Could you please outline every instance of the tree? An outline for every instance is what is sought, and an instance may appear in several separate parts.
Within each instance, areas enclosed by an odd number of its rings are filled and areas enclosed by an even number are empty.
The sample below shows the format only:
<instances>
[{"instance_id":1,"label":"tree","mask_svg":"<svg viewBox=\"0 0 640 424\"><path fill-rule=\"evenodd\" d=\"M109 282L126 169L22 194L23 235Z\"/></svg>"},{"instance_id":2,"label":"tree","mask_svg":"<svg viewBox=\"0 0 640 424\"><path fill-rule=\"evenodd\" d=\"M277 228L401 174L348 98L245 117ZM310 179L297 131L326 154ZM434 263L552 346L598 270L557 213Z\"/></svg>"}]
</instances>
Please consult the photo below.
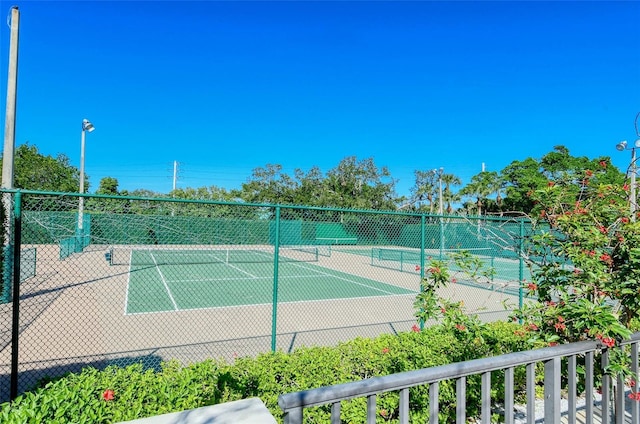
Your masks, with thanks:
<instances>
[{"instance_id":1,"label":"tree","mask_svg":"<svg viewBox=\"0 0 640 424\"><path fill-rule=\"evenodd\" d=\"M585 168L580 176L575 172L556 172L548 174L556 177L531 195L539 210L538 216L533 217L535 225L532 236L526 240L526 260L532 272L532 280L526 288L538 301L527 304L516 314L539 339L548 343L569 342L597 338L605 348L617 347L621 339L628 338L640 313L640 252L637 247L640 243L640 225L630 213L628 183L614 184L606 183L612 176L607 162L603 160L598 163L598 169ZM610 351L610 366L603 371L615 375L628 374L627 357L619 348ZM593 161L584 161L589 166Z\"/></svg>"},{"instance_id":2,"label":"tree","mask_svg":"<svg viewBox=\"0 0 640 424\"><path fill-rule=\"evenodd\" d=\"M112 177L105 177L100 180L100 184L98 190L96 190L96 194L109 195L119 195L118 186L119 184L117 179Z\"/></svg>"},{"instance_id":3,"label":"tree","mask_svg":"<svg viewBox=\"0 0 640 424\"><path fill-rule=\"evenodd\" d=\"M306 173L299 169L295 169L295 177L299 184L294 196L294 203L300 205L326 206L335 205L335 199L325 188L325 180L319 167L314 166Z\"/></svg>"},{"instance_id":4,"label":"tree","mask_svg":"<svg viewBox=\"0 0 640 424\"><path fill-rule=\"evenodd\" d=\"M540 165L538 161L532 158L528 158L523 161L514 161L502 170L501 173L507 185L506 190L506 197L504 201L505 209L513 211L520 211L525 214L531 213L535 205L531 195L536 190L543 187L547 184L547 179L540 170Z\"/></svg>"},{"instance_id":5,"label":"tree","mask_svg":"<svg viewBox=\"0 0 640 424\"><path fill-rule=\"evenodd\" d=\"M297 188L297 184L292 178L282 171L282 165L276 164L267 164L265 168L260 167L253 170L251 180L243 184L240 194L243 200L253 203L278 204L291 204L294 198L294 193Z\"/></svg>"},{"instance_id":6,"label":"tree","mask_svg":"<svg viewBox=\"0 0 640 424\"><path fill-rule=\"evenodd\" d=\"M43 155L38 151L37 146L26 143L17 148L14 155L14 187L23 189L47 191L66 192L78 192L79 188L79 170L71 165L68 157L60 153L56 158ZM88 179L86 176L85 187L89 188Z\"/></svg>"},{"instance_id":7,"label":"tree","mask_svg":"<svg viewBox=\"0 0 640 424\"><path fill-rule=\"evenodd\" d=\"M344 159L324 176L318 167L313 167L308 173L296 168L294 179L282 171L282 166L275 164L267 164L265 168L258 168L254 169L251 180L243 185L238 194L244 201L255 203L274 204L295 204L300 205L360 209L380 209L391 210L395 209L395 183L386 167L379 169L371 158L360 161L354 156Z\"/></svg>"},{"instance_id":8,"label":"tree","mask_svg":"<svg viewBox=\"0 0 640 424\"><path fill-rule=\"evenodd\" d=\"M375 164L373 158L368 158L360 161L354 156L344 158L335 168L327 172L325 187L331 194L331 200L337 203L328 206L357 209L394 210L396 206L395 181L386 167L378 168Z\"/></svg>"},{"instance_id":9,"label":"tree","mask_svg":"<svg viewBox=\"0 0 640 424\"><path fill-rule=\"evenodd\" d=\"M484 171L473 176L470 183L463 188L459 193L463 196L468 196L476 199L477 215L482 215L482 207L488 196L494 192L495 182L498 177L497 171Z\"/></svg>"},{"instance_id":10,"label":"tree","mask_svg":"<svg viewBox=\"0 0 640 424\"><path fill-rule=\"evenodd\" d=\"M573 157L565 146L559 145L539 160L528 158L523 161L515 161L503 169L501 173L506 185L506 197L504 201L504 209L523 212L525 214L535 213L536 205L532 200L532 194L537 190L544 188L549 180L561 179L572 183L564 194L569 199L576 200L580 193L581 182L585 170L601 170L599 180L602 183L621 184L625 177L617 168L610 166L603 168L599 165L603 162L610 165L610 157L600 157L592 159L585 157Z\"/></svg>"},{"instance_id":11,"label":"tree","mask_svg":"<svg viewBox=\"0 0 640 424\"><path fill-rule=\"evenodd\" d=\"M446 209L447 214L453 213L452 203L460 201L460 195L452 191L452 186L456 186L462 183L460 178L454 174L442 174L442 181L445 185L443 192L443 200L446 205Z\"/></svg>"},{"instance_id":12,"label":"tree","mask_svg":"<svg viewBox=\"0 0 640 424\"><path fill-rule=\"evenodd\" d=\"M426 201L428 204L430 214L433 214L435 201L438 190L438 174L434 170L424 171L414 170L415 182L414 186L410 189L412 202L418 204L417 210L422 209L422 202Z\"/></svg>"}]
</instances>

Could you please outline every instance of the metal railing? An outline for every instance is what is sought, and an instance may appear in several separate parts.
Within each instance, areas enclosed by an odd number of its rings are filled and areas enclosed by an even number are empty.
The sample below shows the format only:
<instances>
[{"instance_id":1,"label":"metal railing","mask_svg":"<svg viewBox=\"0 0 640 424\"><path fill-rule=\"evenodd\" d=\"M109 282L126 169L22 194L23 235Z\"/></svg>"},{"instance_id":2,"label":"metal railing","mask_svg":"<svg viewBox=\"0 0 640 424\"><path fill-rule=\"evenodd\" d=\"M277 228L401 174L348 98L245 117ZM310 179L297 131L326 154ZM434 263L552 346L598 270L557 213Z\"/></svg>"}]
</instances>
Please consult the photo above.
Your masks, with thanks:
<instances>
[{"instance_id":1,"label":"metal railing","mask_svg":"<svg viewBox=\"0 0 640 424\"><path fill-rule=\"evenodd\" d=\"M466 408L466 377L481 375L481 405L480 422L491 423L492 408L491 393L491 372L503 370L505 376L504 405L504 423L514 423L514 369L519 366L526 366L526 423L536 423L535 369L537 364L543 364L544 390L544 423L560 423L562 414L561 399L564 389L567 397L567 423L573 424L577 423L578 379L578 359L584 356L584 396L586 400L584 418L588 424L595 423L594 387L596 356L600 354L602 369L607 368L609 352L598 340L573 343L450 364L347 383L280 395L278 403L284 414L284 424L302 424L304 408L331 405L331 424L341 423L341 401L366 397L366 419L368 424L375 424L377 415L376 400L378 395L389 392L399 392L399 423L405 424L409 423L410 388L428 385L429 395L429 423L438 423L439 401L439 384L447 380L455 380L456 390L456 424L467 423ZM625 396L625 383L621 377L614 382L610 376L603 374L599 380L602 399L599 407L602 412L600 422L604 424L629 422L640 423L639 402ZM630 339L621 343L630 351L631 368L637 382L638 376L638 345L640 341L640 333L635 333ZM566 358L566 370L564 376L562 363ZM638 387L628 387L633 393L637 393Z\"/></svg>"}]
</instances>

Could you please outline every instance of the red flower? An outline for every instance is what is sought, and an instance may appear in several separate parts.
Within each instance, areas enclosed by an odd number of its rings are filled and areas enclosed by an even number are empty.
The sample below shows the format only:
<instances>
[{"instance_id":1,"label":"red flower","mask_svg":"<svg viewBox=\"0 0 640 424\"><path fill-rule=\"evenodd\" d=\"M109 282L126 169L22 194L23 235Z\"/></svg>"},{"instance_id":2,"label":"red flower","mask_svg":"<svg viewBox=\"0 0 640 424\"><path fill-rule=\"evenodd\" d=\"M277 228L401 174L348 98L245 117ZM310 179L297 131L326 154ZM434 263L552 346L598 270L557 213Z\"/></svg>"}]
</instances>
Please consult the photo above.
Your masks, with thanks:
<instances>
[{"instance_id":1,"label":"red flower","mask_svg":"<svg viewBox=\"0 0 640 424\"><path fill-rule=\"evenodd\" d=\"M420 271L421 267L418 265L415 266L415 271Z\"/></svg>"},{"instance_id":2,"label":"red flower","mask_svg":"<svg viewBox=\"0 0 640 424\"><path fill-rule=\"evenodd\" d=\"M630 188L628 184L624 184L623 186L623 190L625 191L629 191Z\"/></svg>"},{"instance_id":3,"label":"red flower","mask_svg":"<svg viewBox=\"0 0 640 424\"><path fill-rule=\"evenodd\" d=\"M453 283L457 283L457 279L454 277L452 278L451 279L452 284Z\"/></svg>"},{"instance_id":4,"label":"red flower","mask_svg":"<svg viewBox=\"0 0 640 424\"><path fill-rule=\"evenodd\" d=\"M420 327L419 329L418 325L414 324L412 327L412 331L415 332L420 332Z\"/></svg>"},{"instance_id":5,"label":"red flower","mask_svg":"<svg viewBox=\"0 0 640 424\"><path fill-rule=\"evenodd\" d=\"M629 399L636 400L636 401L640 401L640 392L635 392L637 393L631 393L628 395Z\"/></svg>"},{"instance_id":6,"label":"red flower","mask_svg":"<svg viewBox=\"0 0 640 424\"><path fill-rule=\"evenodd\" d=\"M456 324L455 327L457 329L460 331L465 331L466 329L466 327L464 325L460 324Z\"/></svg>"},{"instance_id":7,"label":"red flower","mask_svg":"<svg viewBox=\"0 0 640 424\"><path fill-rule=\"evenodd\" d=\"M537 290L537 285L534 283L529 283L527 286L530 291L534 291Z\"/></svg>"},{"instance_id":8,"label":"red flower","mask_svg":"<svg viewBox=\"0 0 640 424\"><path fill-rule=\"evenodd\" d=\"M589 170L586 170L585 173L586 176L589 177L593 176L593 171Z\"/></svg>"},{"instance_id":9,"label":"red flower","mask_svg":"<svg viewBox=\"0 0 640 424\"><path fill-rule=\"evenodd\" d=\"M559 322L554 325L554 326L557 331L562 331L566 329L566 325L563 323Z\"/></svg>"},{"instance_id":10,"label":"red flower","mask_svg":"<svg viewBox=\"0 0 640 424\"><path fill-rule=\"evenodd\" d=\"M629 218L627 217L622 217L621 220L621 222L627 224L625 223L629 223Z\"/></svg>"},{"instance_id":11,"label":"red flower","mask_svg":"<svg viewBox=\"0 0 640 424\"><path fill-rule=\"evenodd\" d=\"M552 346L556 346L559 344L556 342L549 342L549 346L554 347Z\"/></svg>"},{"instance_id":12,"label":"red flower","mask_svg":"<svg viewBox=\"0 0 640 424\"><path fill-rule=\"evenodd\" d=\"M431 267L429 270L430 273L435 274L439 274L441 272L439 268L437 267Z\"/></svg>"},{"instance_id":13,"label":"red flower","mask_svg":"<svg viewBox=\"0 0 640 424\"><path fill-rule=\"evenodd\" d=\"M607 234L608 231L607 231L606 227L602 226L599 226L599 231L603 234Z\"/></svg>"},{"instance_id":14,"label":"red flower","mask_svg":"<svg viewBox=\"0 0 640 424\"><path fill-rule=\"evenodd\" d=\"M606 338L602 338L602 340L601 340L604 345L610 348L615 346L615 341L613 338L607 337Z\"/></svg>"},{"instance_id":15,"label":"red flower","mask_svg":"<svg viewBox=\"0 0 640 424\"><path fill-rule=\"evenodd\" d=\"M446 310L443 306L441 309L441 313L445 314L446 312Z\"/></svg>"},{"instance_id":16,"label":"red flower","mask_svg":"<svg viewBox=\"0 0 640 424\"><path fill-rule=\"evenodd\" d=\"M582 273L582 271L581 270L576 268L576 269L573 270L573 273L576 275L578 275Z\"/></svg>"},{"instance_id":17,"label":"red flower","mask_svg":"<svg viewBox=\"0 0 640 424\"><path fill-rule=\"evenodd\" d=\"M536 331L538 330L538 326L536 324L532 323L531 322L528 326L528 329L531 331Z\"/></svg>"},{"instance_id":18,"label":"red flower","mask_svg":"<svg viewBox=\"0 0 640 424\"><path fill-rule=\"evenodd\" d=\"M635 387L636 383L636 381L632 379L631 378L628 382L628 385L631 387Z\"/></svg>"},{"instance_id":19,"label":"red flower","mask_svg":"<svg viewBox=\"0 0 640 424\"><path fill-rule=\"evenodd\" d=\"M389 353L389 348L386 347L382 349L382 353L385 354Z\"/></svg>"},{"instance_id":20,"label":"red flower","mask_svg":"<svg viewBox=\"0 0 640 424\"><path fill-rule=\"evenodd\" d=\"M604 262L610 262L611 260L611 256L605 253L600 256L600 260Z\"/></svg>"},{"instance_id":21,"label":"red flower","mask_svg":"<svg viewBox=\"0 0 640 424\"><path fill-rule=\"evenodd\" d=\"M549 186L547 187L553 187L555 184L556 183L552 181L548 181L547 185Z\"/></svg>"},{"instance_id":22,"label":"red flower","mask_svg":"<svg viewBox=\"0 0 640 424\"><path fill-rule=\"evenodd\" d=\"M607 162L603 160L599 162L599 164L602 168L606 168L607 166Z\"/></svg>"},{"instance_id":23,"label":"red flower","mask_svg":"<svg viewBox=\"0 0 640 424\"><path fill-rule=\"evenodd\" d=\"M110 401L114 399L114 391L109 389L108 389L102 393L102 398L106 401Z\"/></svg>"}]
</instances>

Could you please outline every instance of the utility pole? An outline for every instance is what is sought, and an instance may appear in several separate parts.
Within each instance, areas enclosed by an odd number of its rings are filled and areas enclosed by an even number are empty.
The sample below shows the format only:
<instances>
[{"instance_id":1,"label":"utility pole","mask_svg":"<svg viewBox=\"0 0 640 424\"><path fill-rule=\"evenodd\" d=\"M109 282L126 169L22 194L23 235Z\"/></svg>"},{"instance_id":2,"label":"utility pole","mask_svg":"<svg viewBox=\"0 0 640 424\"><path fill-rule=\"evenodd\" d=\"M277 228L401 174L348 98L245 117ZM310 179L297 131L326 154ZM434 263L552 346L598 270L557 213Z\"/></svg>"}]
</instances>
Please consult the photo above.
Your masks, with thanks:
<instances>
[{"instance_id":1,"label":"utility pole","mask_svg":"<svg viewBox=\"0 0 640 424\"><path fill-rule=\"evenodd\" d=\"M3 193L2 202L5 214L4 220L3 261L2 271L3 287L2 300L8 302L11 295L13 300L12 315L11 370L10 385L10 400L14 400L18 394L18 364L19 352L18 348L19 336L19 304L20 286L15 283L14 272L20 272L14 269L14 256L17 249L19 258L19 245L12 246L12 221L13 213L11 193ZM2 188L13 189L14 179L15 124L16 118L17 79L19 28L19 11L17 6L12 6L11 11L10 40L5 123L2 178L1 184Z\"/></svg>"},{"instance_id":2,"label":"utility pole","mask_svg":"<svg viewBox=\"0 0 640 424\"><path fill-rule=\"evenodd\" d=\"M175 190L176 190L178 174L178 162L176 161L174 161L173 166L173 185L172 189Z\"/></svg>"},{"instance_id":3,"label":"utility pole","mask_svg":"<svg viewBox=\"0 0 640 424\"><path fill-rule=\"evenodd\" d=\"M11 10L11 25L8 74L7 89L5 126L2 177L2 188L13 188L14 178L14 161L15 139L16 106L17 88L18 47L19 29L19 11L17 6L13 6Z\"/></svg>"}]
</instances>

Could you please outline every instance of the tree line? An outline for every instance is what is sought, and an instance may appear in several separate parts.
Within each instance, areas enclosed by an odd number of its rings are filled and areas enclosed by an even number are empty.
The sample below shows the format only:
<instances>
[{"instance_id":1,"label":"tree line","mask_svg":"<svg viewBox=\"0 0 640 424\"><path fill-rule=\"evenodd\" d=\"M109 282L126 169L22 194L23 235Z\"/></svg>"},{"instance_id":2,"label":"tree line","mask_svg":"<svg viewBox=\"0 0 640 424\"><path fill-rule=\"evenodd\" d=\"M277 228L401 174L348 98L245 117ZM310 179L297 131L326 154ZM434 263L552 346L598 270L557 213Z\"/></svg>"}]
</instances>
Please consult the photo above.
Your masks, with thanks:
<instances>
[{"instance_id":1,"label":"tree line","mask_svg":"<svg viewBox=\"0 0 640 424\"><path fill-rule=\"evenodd\" d=\"M295 169L293 175L285 173L281 164L269 164L254 169L250 177L239 189L228 190L222 187L179 188L168 193L160 193L141 188L132 191L120 190L116 177L102 177L95 194L149 197L169 197L181 199L293 205L355 209L366 209L395 211L399 210L433 214L441 211L446 214L519 216L531 214L536 207L532 194L546 186L549 181L561 178L575 183L574 195L579 195L580 182L588 171L600 170L605 172L600 182L611 184L622 184L626 175L613 165L609 157L590 158L573 156L565 146L559 145L539 159L529 157L523 160L515 160L499 172L486 170L475 175L464 186L458 176L438 170L414 170L415 180L409 194L400 196L396 192L396 182L388 168L376 166L373 158L359 159L355 156L345 157L335 167L324 173L316 165L307 171ZM69 158L62 154L54 157L41 154L35 145L27 143L17 147L14 157L14 188L60 192L79 192L79 170L70 164ZM85 187L90 187L89 177L85 174Z\"/></svg>"}]
</instances>

